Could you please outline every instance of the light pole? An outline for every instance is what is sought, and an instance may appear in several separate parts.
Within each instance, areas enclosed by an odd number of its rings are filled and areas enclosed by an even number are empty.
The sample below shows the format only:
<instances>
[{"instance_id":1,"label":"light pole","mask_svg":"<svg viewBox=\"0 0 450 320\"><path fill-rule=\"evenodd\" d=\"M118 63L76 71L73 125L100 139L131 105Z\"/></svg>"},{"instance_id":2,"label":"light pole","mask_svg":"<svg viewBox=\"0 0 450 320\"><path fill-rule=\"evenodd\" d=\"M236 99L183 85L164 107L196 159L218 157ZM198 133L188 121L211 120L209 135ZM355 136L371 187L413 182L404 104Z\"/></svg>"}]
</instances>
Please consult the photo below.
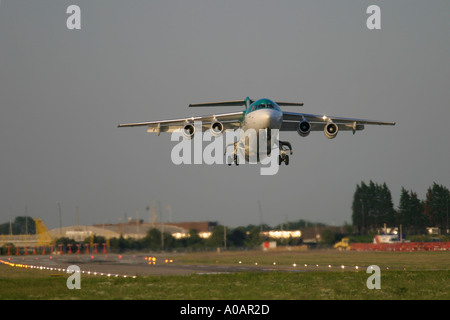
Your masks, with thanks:
<instances>
[{"instance_id":1,"label":"light pole","mask_svg":"<svg viewBox=\"0 0 450 320\"><path fill-rule=\"evenodd\" d=\"M363 199L360 199L361 204L362 216L362 231L365 231L364 218L364 204Z\"/></svg>"},{"instance_id":2,"label":"light pole","mask_svg":"<svg viewBox=\"0 0 450 320\"><path fill-rule=\"evenodd\" d=\"M447 222L446 233L448 234L450 233L449 226L449 216L448 218L449 212L449 194L447 194Z\"/></svg>"},{"instance_id":3,"label":"light pole","mask_svg":"<svg viewBox=\"0 0 450 320\"><path fill-rule=\"evenodd\" d=\"M227 244L226 231L226 227L224 224L224 250L228 249L227 248Z\"/></svg>"}]
</instances>

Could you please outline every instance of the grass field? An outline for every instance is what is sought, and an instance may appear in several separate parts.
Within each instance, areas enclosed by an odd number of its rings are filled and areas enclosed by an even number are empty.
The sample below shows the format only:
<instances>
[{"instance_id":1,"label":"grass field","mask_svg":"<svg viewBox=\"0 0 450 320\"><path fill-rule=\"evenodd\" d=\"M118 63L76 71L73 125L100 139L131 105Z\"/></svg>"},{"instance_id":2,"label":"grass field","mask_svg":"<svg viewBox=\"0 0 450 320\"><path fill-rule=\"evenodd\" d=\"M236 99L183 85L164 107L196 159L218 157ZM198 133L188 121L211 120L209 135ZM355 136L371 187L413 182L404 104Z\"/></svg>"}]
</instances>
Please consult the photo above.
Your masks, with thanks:
<instances>
[{"instance_id":1,"label":"grass field","mask_svg":"<svg viewBox=\"0 0 450 320\"><path fill-rule=\"evenodd\" d=\"M47 300L61 299L65 300L126 299L138 300L142 299L171 300L242 300L303 300L348 299L362 300L383 299L388 300L397 299L450 300L450 252L416 252L412 253L378 252L340 252L330 251L292 252L280 252L266 253L257 251L248 252L200 253L179 255L177 263L189 264L254 265L271 265L275 262L280 267L290 268L295 263L297 272L243 272L227 274L214 274L179 276L151 276L132 278L113 278L83 275L80 290L69 290L66 286L67 275L52 277L50 273L45 271L15 268L0 263L0 300L20 299ZM381 289L367 289L366 282L370 274L366 273L367 265L378 265L381 269ZM344 265L346 269L326 267L331 265L336 266ZM361 267L355 269L356 264Z\"/></svg>"}]
</instances>

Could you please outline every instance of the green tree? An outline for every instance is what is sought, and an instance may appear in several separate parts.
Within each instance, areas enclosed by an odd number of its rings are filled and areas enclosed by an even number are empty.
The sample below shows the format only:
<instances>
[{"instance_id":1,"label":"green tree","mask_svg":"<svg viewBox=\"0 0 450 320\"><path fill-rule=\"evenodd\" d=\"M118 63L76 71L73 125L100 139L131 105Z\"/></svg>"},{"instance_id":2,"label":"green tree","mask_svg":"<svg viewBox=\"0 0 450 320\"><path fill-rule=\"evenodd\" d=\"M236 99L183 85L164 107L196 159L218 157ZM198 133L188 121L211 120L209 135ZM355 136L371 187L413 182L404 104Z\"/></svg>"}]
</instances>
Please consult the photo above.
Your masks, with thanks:
<instances>
[{"instance_id":1,"label":"green tree","mask_svg":"<svg viewBox=\"0 0 450 320\"><path fill-rule=\"evenodd\" d=\"M397 215L397 222L402 225L405 226L409 225L410 221L410 214L409 210L410 204L410 194L403 186L402 188L400 197L399 208Z\"/></svg>"},{"instance_id":2,"label":"green tree","mask_svg":"<svg viewBox=\"0 0 450 320\"><path fill-rule=\"evenodd\" d=\"M423 233L425 229L426 225L426 221L424 213L424 207L422 201L418 198L416 193L412 191L408 191L402 187L400 199L397 223L402 225L402 229L408 233L414 234L419 233Z\"/></svg>"},{"instance_id":3,"label":"green tree","mask_svg":"<svg viewBox=\"0 0 450 320\"><path fill-rule=\"evenodd\" d=\"M129 245L128 241L124 238L122 234L120 234L120 236L117 242L117 248L119 253L121 253L125 251L127 249L129 249ZM112 247L112 242L111 245Z\"/></svg>"},{"instance_id":4,"label":"green tree","mask_svg":"<svg viewBox=\"0 0 450 320\"><path fill-rule=\"evenodd\" d=\"M353 224L357 229L357 234L365 234L365 216L366 216L364 208L364 201L366 200L367 188L366 184L362 180L361 185L357 185L354 193L352 205L352 220Z\"/></svg>"},{"instance_id":5,"label":"green tree","mask_svg":"<svg viewBox=\"0 0 450 320\"><path fill-rule=\"evenodd\" d=\"M69 252L69 246L72 253L75 253L77 249L76 245L79 243L73 239L66 237L62 237L57 239L56 238L55 245L56 250L60 251L59 250L59 246L62 245L63 252Z\"/></svg>"},{"instance_id":6,"label":"green tree","mask_svg":"<svg viewBox=\"0 0 450 320\"><path fill-rule=\"evenodd\" d=\"M229 237L228 235L229 242L228 246L240 247L244 246L244 243L246 239L246 233L242 227L238 227L231 230Z\"/></svg>"},{"instance_id":7,"label":"green tree","mask_svg":"<svg viewBox=\"0 0 450 320\"><path fill-rule=\"evenodd\" d=\"M244 242L244 245L247 247L252 248L257 247L261 244L262 240L262 238L260 234L260 227L258 226L254 226L249 229L247 229L246 234L246 238Z\"/></svg>"},{"instance_id":8,"label":"green tree","mask_svg":"<svg viewBox=\"0 0 450 320\"><path fill-rule=\"evenodd\" d=\"M203 240L199 235L196 229L190 229L188 233L188 236L185 242L187 247L200 247L203 242Z\"/></svg>"},{"instance_id":9,"label":"green tree","mask_svg":"<svg viewBox=\"0 0 450 320\"><path fill-rule=\"evenodd\" d=\"M147 233L143 240L144 247L153 250L157 250L161 249L162 240L161 237L161 233L158 229L154 228L151 228Z\"/></svg>"},{"instance_id":10,"label":"green tree","mask_svg":"<svg viewBox=\"0 0 450 320\"><path fill-rule=\"evenodd\" d=\"M15 218L14 222L10 224L9 222L1 224L0 227L0 234L6 234L4 235L9 235L11 230L13 235L28 234L35 234L36 232L36 227L34 219L30 217L23 216L19 216Z\"/></svg>"},{"instance_id":11,"label":"green tree","mask_svg":"<svg viewBox=\"0 0 450 320\"><path fill-rule=\"evenodd\" d=\"M207 246L212 248L223 247L225 246L224 237L225 227L221 225L218 225L213 228L211 236L206 240L206 244ZM229 231L227 231L228 235Z\"/></svg>"},{"instance_id":12,"label":"green tree","mask_svg":"<svg viewBox=\"0 0 450 320\"><path fill-rule=\"evenodd\" d=\"M358 233L365 234L370 230L372 231L386 224L391 225L395 222L395 217L391 193L385 182L381 186L371 181L368 185L361 181L361 185L357 185L353 198L352 209L352 215L353 225L356 226Z\"/></svg>"},{"instance_id":13,"label":"green tree","mask_svg":"<svg viewBox=\"0 0 450 320\"><path fill-rule=\"evenodd\" d=\"M427 219L430 227L434 227L447 228L447 221L448 207L450 199L450 194L449 190L445 187L434 182L433 185L428 188L424 205L424 212Z\"/></svg>"},{"instance_id":14,"label":"green tree","mask_svg":"<svg viewBox=\"0 0 450 320\"><path fill-rule=\"evenodd\" d=\"M165 232L163 233L164 241L164 246L161 248L164 250L169 250L173 249L176 245L176 239L170 234Z\"/></svg>"}]
</instances>

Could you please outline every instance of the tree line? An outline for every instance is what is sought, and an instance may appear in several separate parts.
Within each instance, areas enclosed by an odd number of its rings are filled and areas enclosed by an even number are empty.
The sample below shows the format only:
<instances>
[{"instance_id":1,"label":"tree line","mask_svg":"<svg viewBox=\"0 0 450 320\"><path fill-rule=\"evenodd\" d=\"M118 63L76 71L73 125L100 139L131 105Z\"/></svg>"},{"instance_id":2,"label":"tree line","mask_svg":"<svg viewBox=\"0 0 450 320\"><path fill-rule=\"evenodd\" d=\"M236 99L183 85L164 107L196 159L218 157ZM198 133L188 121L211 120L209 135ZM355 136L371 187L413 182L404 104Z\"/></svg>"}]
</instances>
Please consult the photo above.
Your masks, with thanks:
<instances>
[{"instance_id":1,"label":"tree line","mask_svg":"<svg viewBox=\"0 0 450 320\"><path fill-rule=\"evenodd\" d=\"M61 245L63 253L67 253L69 246L74 254L79 245L83 254L88 247L91 253L94 248L94 244L97 244L98 253L102 253L104 243L110 252L115 252L119 253L131 250L169 251L174 250L178 250L182 251L187 250L193 251L212 250L219 248L233 249L234 248L255 248L261 245L262 241L267 240L260 235L260 226L250 225L246 227L229 228L221 225L218 225L213 228L211 236L205 239L200 237L197 231L194 229L189 230L188 237L178 239L167 233L163 233L158 229L154 228L149 230L143 239L126 238L122 236L108 239L102 236L93 235L87 238L83 241L78 242L67 237L62 237L55 240L54 245L54 250L59 251ZM286 244L294 245L299 244L300 239L285 240ZM17 248L10 244L10 249L11 254L15 254ZM5 254L7 251L7 246L0 248L0 254ZM27 249L32 251L32 248Z\"/></svg>"},{"instance_id":2,"label":"tree line","mask_svg":"<svg viewBox=\"0 0 450 320\"><path fill-rule=\"evenodd\" d=\"M448 188L442 185L435 183L427 189L426 198L423 200L419 199L416 192L402 188L398 208L394 209L391 193L386 183L380 184L371 181L367 185L364 181L357 185L353 198L352 209L352 221L357 234L366 234L386 225L391 227L396 226L402 226L402 231L407 234L425 234L427 227L434 227L443 230L448 230L448 225L450 193Z\"/></svg>"},{"instance_id":3,"label":"tree line","mask_svg":"<svg viewBox=\"0 0 450 320\"><path fill-rule=\"evenodd\" d=\"M30 217L26 216L18 216L12 221L6 223L0 224L0 234L6 235L10 235L35 234L36 232L36 225L34 219Z\"/></svg>"},{"instance_id":4,"label":"tree line","mask_svg":"<svg viewBox=\"0 0 450 320\"><path fill-rule=\"evenodd\" d=\"M231 249L254 248L259 247L263 241L270 240L277 241L279 245L297 245L301 243L302 239L290 239L278 240L266 238L260 234L261 226L250 225L231 228L221 225L217 225L212 229L211 236L205 239L200 237L196 229L189 230L187 237L178 239L174 238L171 234L167 233L162 234L160 230L156 229L150 229L144 238L138 240L130 238L111 238L110 243L111 249L117 252L122 252L128 250L134 250L145 249L154 251L167 250L189 250L193 251L212 250L219 248Z\"/></svg>"}]
</instances>

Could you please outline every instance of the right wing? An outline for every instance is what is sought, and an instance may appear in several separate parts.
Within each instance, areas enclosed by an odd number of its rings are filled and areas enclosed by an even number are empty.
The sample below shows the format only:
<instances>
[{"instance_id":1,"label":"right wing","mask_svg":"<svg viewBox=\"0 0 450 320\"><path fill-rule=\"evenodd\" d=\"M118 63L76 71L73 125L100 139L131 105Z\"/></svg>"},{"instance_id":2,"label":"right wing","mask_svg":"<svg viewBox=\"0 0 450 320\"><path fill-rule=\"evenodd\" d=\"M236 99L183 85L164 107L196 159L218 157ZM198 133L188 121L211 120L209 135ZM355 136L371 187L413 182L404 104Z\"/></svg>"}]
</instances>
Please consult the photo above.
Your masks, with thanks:
<instances>
[{"instance_id":1,"label":"right wing","mask_svg":"<svg viewBox=\"0 0 450 320\"><path fill-rule=\"evenodd\" d=\"M202 125L202 131L209 130L212 123L217 121L223 123L224 130L229 129L235 129L240 127L244 116L244 111L240 111L238 112L218 114L214 115L198 116L176 119L154 121L134 123L119 124L118 127L128 127L147 126L147 132L156 132L159 136L160 132L170 132L181 131L186 124L201 121Z\"/></svg>"},{"instance_id":2,"label":"right wing","mask_svg":"<svg viewBox=\"0 0 450 320\"><path fill-rule=\"evenodd\" d=\"M283 110L283 123L280 131L296 131L299 122L303 120L310 122L311 126L311 131L320 131L324 130L325 125L329 122L335 122L338 126L339 130L350 131L357 131L364 130L364 125L395 125L395 122L378 121L365 119L361 119L320 115L302 113L284 112Z\"/></svg>"}]
</instances>

